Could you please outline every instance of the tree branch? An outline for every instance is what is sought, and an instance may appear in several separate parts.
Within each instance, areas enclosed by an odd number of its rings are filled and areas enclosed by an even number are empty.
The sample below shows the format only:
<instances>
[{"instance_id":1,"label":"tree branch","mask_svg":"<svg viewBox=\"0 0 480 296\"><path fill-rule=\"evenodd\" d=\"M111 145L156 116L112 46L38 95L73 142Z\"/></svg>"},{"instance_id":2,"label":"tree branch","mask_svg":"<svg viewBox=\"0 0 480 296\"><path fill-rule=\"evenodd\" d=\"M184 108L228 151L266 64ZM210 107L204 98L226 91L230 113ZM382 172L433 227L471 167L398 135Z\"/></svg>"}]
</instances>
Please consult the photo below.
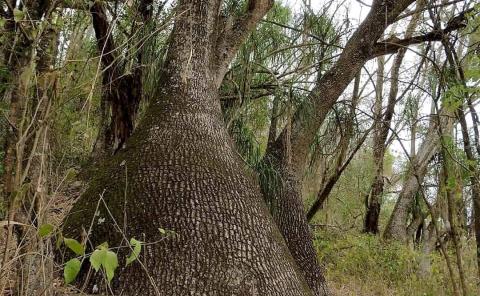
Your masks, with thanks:
<instances>
[{"instance_id":1,"label":"tree branch","mask_svg":"<svg viewBox=\"0 0 480 296\"><path fill-rule=\"evenodd\" d=\"M467 20L465 14L473 10L466 10L460 14L450 20L445 28L440 30L435 30L425 34L403 39L399 39L394 36L394 37L375 43L371 58L377 57L383 55L396 53L399 49L409 47L407 46L423 43L423 42L440 41L447 35L452 32L465 28L467 25Z\"/></svg>"},{"instance_id":2,"label":"tree branch","mask_svg":"<svg viewBox=\"0 0 480 296\"><path fill-rule=\"evenodd\" d=\"M215 54L216 62L216 67L215 71L216 75L216 85L219 87L228 68L228 66L245 40L255 28L257 24L265 15L273 5L274 0L249 0L247 11L241 16L234 19L228 19L224 22L219 22L218 30L221 30L218 35L216 50Z\"/></svg>"}]
</instances>

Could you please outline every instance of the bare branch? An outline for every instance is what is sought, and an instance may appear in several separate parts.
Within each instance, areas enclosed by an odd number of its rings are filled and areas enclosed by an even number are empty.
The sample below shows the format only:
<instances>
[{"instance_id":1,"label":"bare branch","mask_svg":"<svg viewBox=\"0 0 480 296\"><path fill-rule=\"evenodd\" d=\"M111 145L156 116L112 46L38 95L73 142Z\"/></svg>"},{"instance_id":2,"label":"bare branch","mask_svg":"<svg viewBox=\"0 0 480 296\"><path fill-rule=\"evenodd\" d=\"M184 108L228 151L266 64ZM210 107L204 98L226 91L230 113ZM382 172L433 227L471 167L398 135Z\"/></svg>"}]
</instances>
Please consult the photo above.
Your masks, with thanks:
<instances>
[{"instance_id":1,"label":"bare branch","mask_svg":"<svg viewBox=\"0 0 480 296\"><path fill-rule=\"evenodd\" d=\"M270 9L273 5L273 0L249 0L247 11L241 16L234 19L228 19L225 23L221 22L220 23L217 30L222 30L217 41L216 56L216 85L219 87L227 70L228 66L236 54L240 46L254 29L258 23Z\"/></svg>"},{"instance_id":2,"label":"bare branch","mask_svg":"<svg viewBox=\"0 0 480 296\"><path fill-rule=\"evenodd\" d=\"M381 55L391 54L396 53L399 49L409 47L407 46L423 43L425 42L440 41L447 35L452 32L465 28L467 25L467 20L465 14L473 10L467 10L455 17L450 20L445 28L440 30L435 30L425 34L403 39L399 39L394 36L394 37L378 42L374 45L374 49L372 54L372 58L377 57Z\"/></svg>"}]
</instances>

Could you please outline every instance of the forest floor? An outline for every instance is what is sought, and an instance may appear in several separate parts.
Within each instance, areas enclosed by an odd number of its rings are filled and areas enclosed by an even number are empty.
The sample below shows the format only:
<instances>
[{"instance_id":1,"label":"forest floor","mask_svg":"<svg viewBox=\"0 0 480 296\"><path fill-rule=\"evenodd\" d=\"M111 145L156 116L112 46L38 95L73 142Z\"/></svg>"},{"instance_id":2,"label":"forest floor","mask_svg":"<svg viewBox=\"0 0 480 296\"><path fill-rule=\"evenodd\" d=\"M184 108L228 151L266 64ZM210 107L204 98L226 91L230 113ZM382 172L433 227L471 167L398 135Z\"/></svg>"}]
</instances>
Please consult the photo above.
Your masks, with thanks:
<instances>
[{"instance_id":1,"label":"forest floor","mask_svg":"<svg viewBox=\"0 0 480 296\"><path fill-rule=\"evenodd\" d=\"M387 243L377 236L363 234L357 229L352 228L347 231L329 229L315 229L315 243L320 259L325 265L327 281L333 296L381 296L385 295L412 296L442 296L453 295L451 283L444 259L437 251L427 256L431 263L431 272L426 276L419 276L419 262L422 255L418 247L399 244L391 242ZM52 200L45 221L56 227L60 225L66 213L75 199L70 197L79 195L81 190L59 193L56 199ZM476 268L474 249L474 242L470 240L463 240L463 268L470 277L466 279L468 290L468 296L480 295L480 291L476 285L474 276ZM18 255L18 250L15 245L16 238L9 238L9 247L5 249L6 238L6 227L1 226L0 248L2 256L5 250L9 250L7 262L14 260ZM51 283L56 295L80 295L70 288L62 284L61 273L57 270ZM0 277L0 288L4 287L4 295L12 295L7 291L12 291L15 283L7 280L15 274L15 270L11 269ZM48 248L35 250L50 261L52 254L52 250ZM458 274L453 253L448 255L454 266L455 274ZM459 283L459 279L455 278L455 282Z\"/></svg>"}]
</instances>

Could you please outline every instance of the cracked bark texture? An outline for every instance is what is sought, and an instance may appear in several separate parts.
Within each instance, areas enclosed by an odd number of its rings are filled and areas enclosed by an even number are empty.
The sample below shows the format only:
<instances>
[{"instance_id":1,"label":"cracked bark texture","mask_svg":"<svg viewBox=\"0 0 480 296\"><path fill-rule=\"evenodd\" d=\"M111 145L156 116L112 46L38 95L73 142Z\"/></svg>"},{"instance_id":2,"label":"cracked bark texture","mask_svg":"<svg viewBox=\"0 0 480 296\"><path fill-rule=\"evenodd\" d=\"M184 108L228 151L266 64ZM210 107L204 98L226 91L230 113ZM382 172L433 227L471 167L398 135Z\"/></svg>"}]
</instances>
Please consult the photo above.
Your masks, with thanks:
<instances>
[{"instance_id":1,"label":"cracked bark texture","mask_svg":"<svg viewBox=\"0 0 480 296\"><path fill-rule=\"evenodd\" d=\"M92 218L95 223L88 240L93 247L107 240L111 246L120 246L125 238L134 237L145 242L158 242L146 245L140 256L145 268L137 261L126 268L122 262L128 249L119 249L120 266L112 283L114 293L132 295L312 295L265 206L258 185L245 170L243 163L233 148L222 119L220 104L217 96L218 64L216 45L218 18L221 0L204 1L178 1L176 20L164 70L159 96L152 102L134 134L126 141L126 147L105 163L86 192L74 206L64 225L65 236L77 236L82 228L88 229ZM86 285L90 290L95 285L104 287L101 275L96 274L90 277ZM251 1L249 8L267 4L271 7L271 1ZM175 235L163 238L158 228L174 231ZM88 267L84 265L80 278L86 280ZM98 217L94 211L101 195L105 203L100 202ZM101 217L107 219L99 225L96 220Z\"/></svg>"},{"instance_id":2,"label":"cracked bark texture","mask_svg":"<svg viewBox=\"0 0 480 296\"><path fill-rule=\"evenodd\" d=\"M266 190L268 184L262 184L263 193L271 209L270 210L277 225L281 231L294 258L301 270L309 286L313 291L315 295L327 295L329 294L324 275L324 271L317 258L317 254L313 244L313 235L307 223L301 193L302 191L301 184L289 170L289 166L284 163L275 163L274 160L269 160L282 177L279 191L271 192Z\"/></svg>"}]
</instances>

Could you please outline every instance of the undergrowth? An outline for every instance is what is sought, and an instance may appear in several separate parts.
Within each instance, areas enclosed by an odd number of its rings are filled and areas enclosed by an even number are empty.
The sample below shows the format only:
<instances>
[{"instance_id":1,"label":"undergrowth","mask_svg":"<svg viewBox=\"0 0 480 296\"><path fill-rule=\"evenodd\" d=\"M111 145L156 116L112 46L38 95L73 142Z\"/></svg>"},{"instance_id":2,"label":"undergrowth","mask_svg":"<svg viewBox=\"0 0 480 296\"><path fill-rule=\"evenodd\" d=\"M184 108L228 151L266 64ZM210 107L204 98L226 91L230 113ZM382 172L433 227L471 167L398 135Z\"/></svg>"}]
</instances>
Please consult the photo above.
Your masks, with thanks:
<instances>
[{"instance_id":1,"label":"undergrowth","mask_svg":"<svg viewBox=\"0 0 480 296\"><path fill-rule=\"evenodd\" d=\"M430 255L432 269L429 275L423 277L419 275L420 259L423 254L419 248L403 245L399 243L383 241L381 237L364 234L355 234L331 229L315 231L315 243L321 262L325 264L327 281L334 295L383 295L414 296L432 296L453 295L451 284L444 258L437 250ZM463 250L465 259L464 266L468 275L475 275L474 241L465 241ZM476 286L474 277L467 278L468 295L480 295L480 292ZM449 255L456 273L456 268L453 253Z\"/></svg>"}]
</instances>

